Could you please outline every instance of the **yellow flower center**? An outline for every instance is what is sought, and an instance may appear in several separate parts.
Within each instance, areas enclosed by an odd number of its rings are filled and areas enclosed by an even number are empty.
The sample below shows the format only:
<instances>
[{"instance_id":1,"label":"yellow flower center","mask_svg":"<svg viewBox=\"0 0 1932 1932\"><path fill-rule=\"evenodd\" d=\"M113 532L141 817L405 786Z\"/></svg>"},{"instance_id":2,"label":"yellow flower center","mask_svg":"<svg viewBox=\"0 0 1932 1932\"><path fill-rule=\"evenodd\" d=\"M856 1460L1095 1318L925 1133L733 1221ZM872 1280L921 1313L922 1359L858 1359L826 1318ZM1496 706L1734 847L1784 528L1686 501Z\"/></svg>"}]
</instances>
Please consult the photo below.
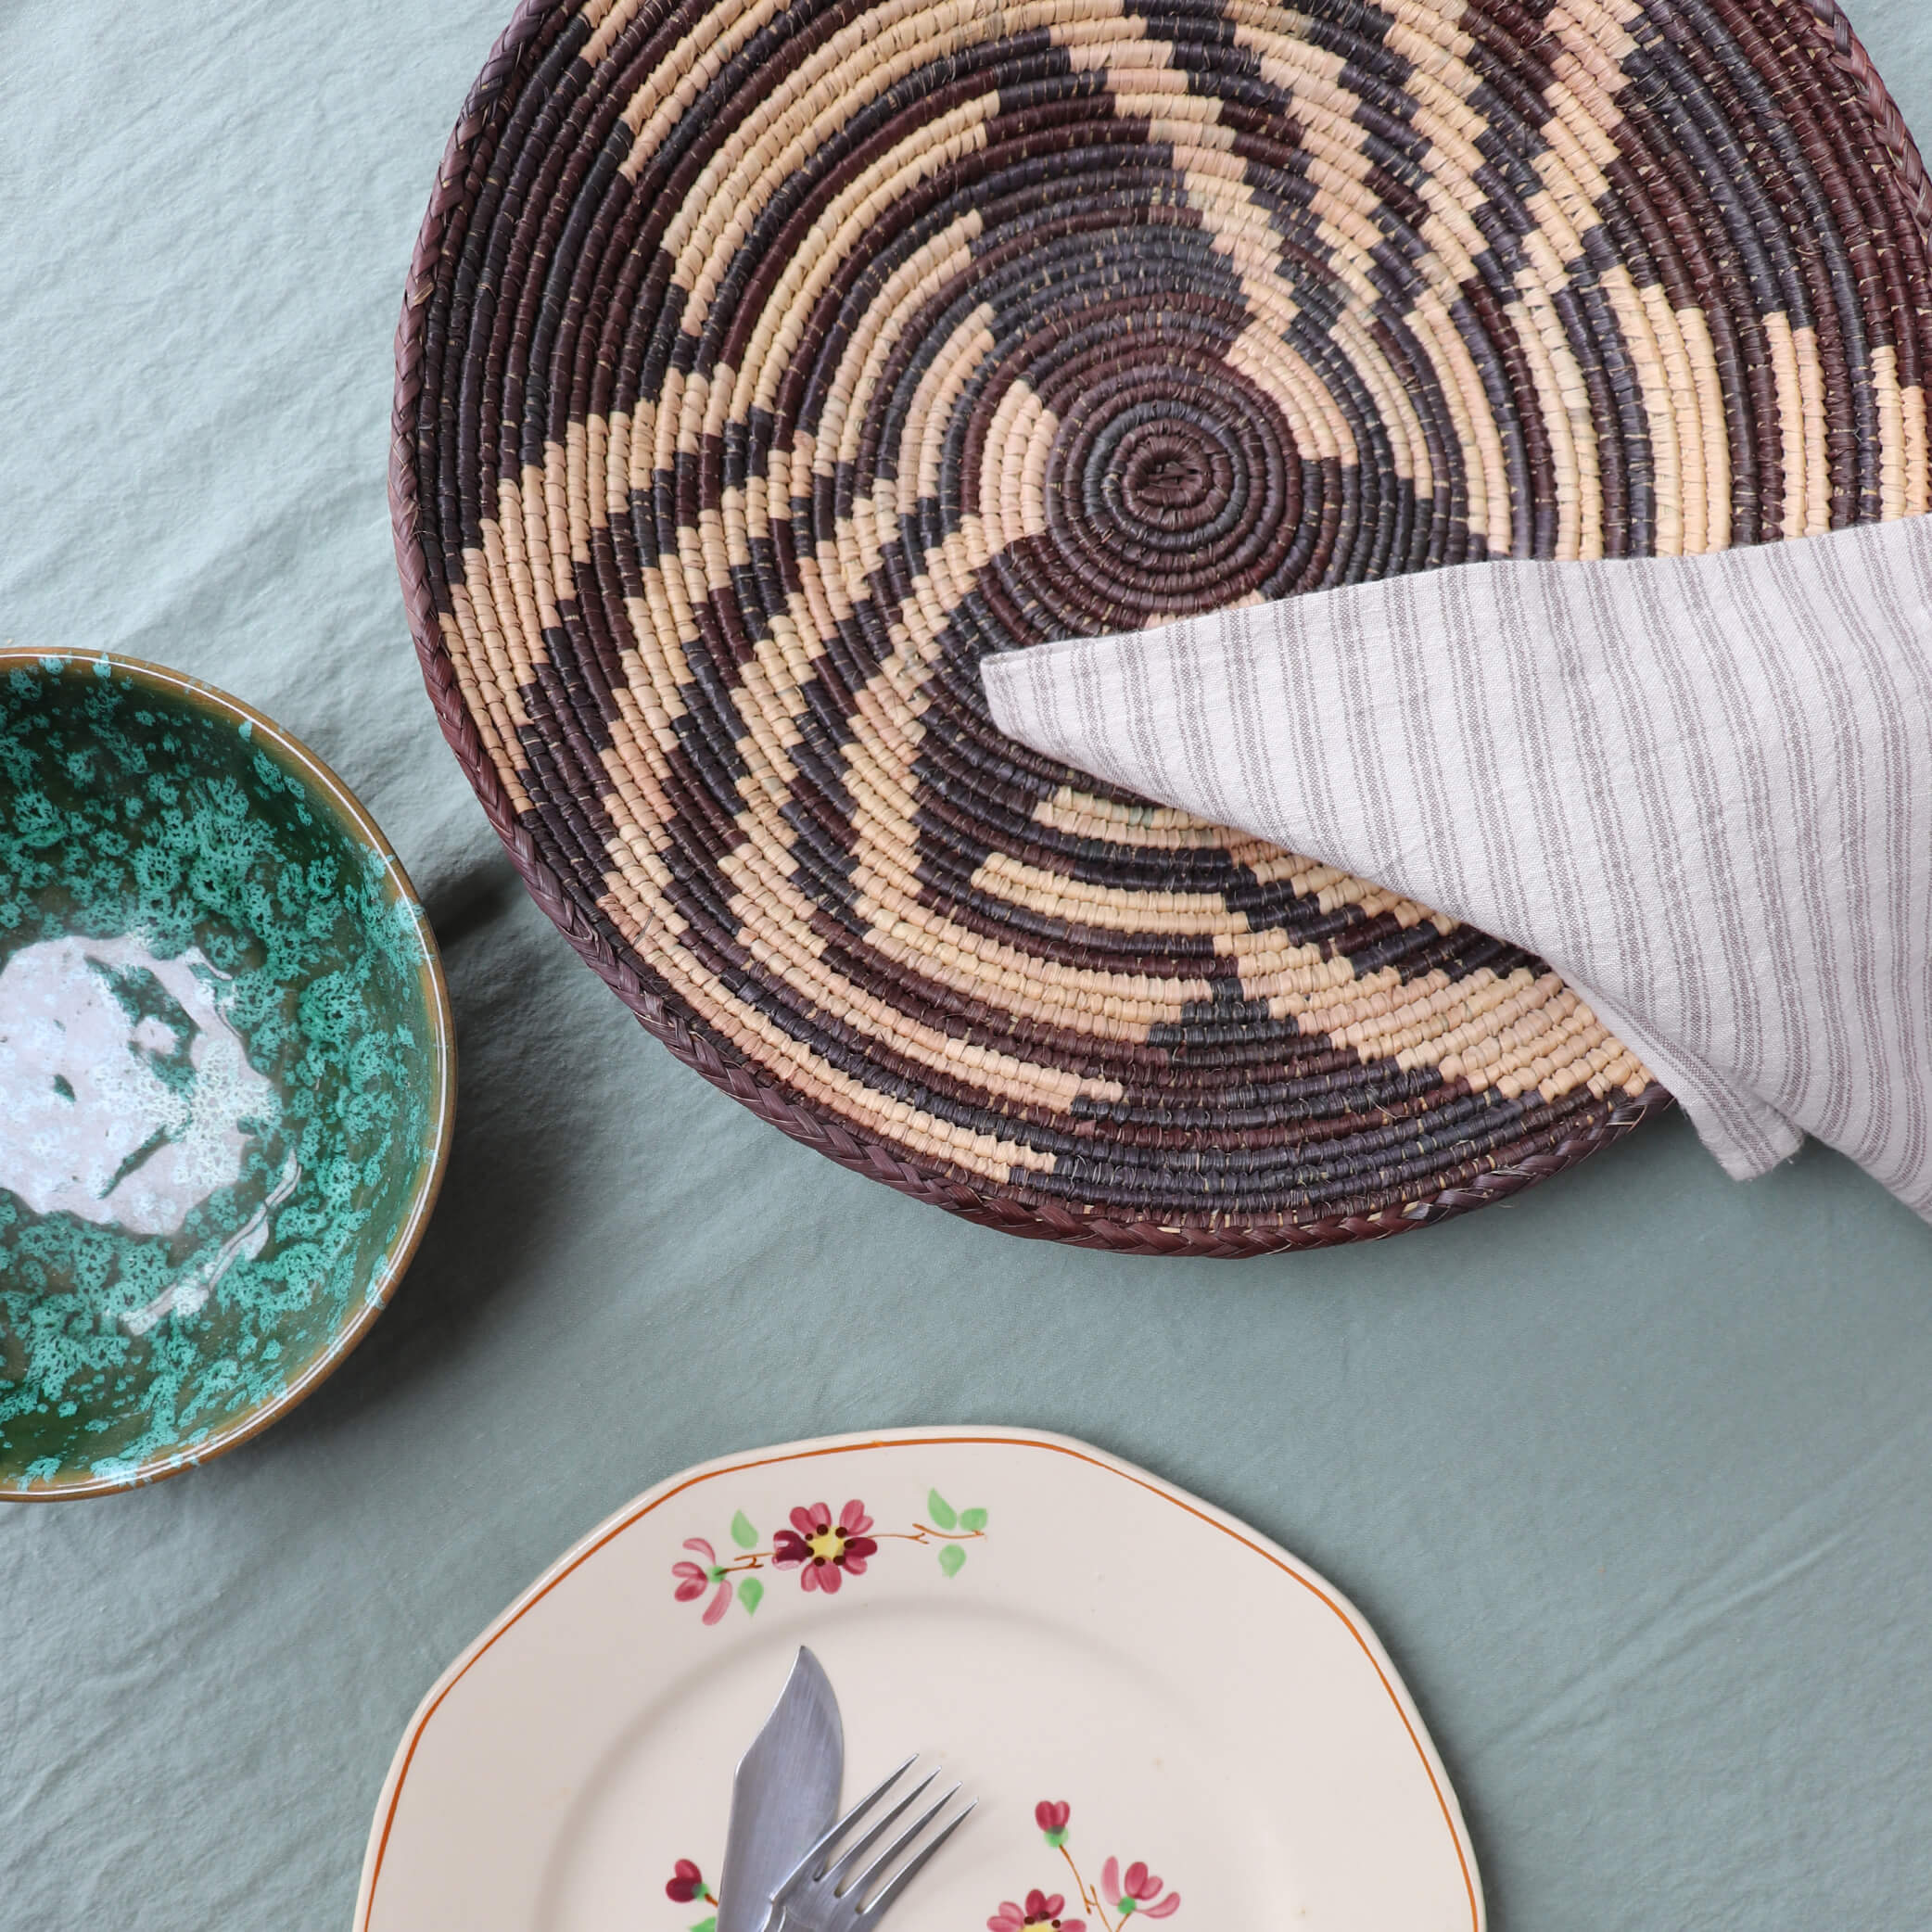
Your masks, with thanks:
<instances>
[{"instance_id":1,"label":"yellow flower center","mask_svg":"<svg viewBox=\"0 0 1932 1932\"><path fill-rule=\"evenodd\" d=\"M829 1527L807 1540L807 1546L814 1557L828 1561L836 1561L844 1550L845 1538L837 1527Z\"/></svg>"}]
</instances>

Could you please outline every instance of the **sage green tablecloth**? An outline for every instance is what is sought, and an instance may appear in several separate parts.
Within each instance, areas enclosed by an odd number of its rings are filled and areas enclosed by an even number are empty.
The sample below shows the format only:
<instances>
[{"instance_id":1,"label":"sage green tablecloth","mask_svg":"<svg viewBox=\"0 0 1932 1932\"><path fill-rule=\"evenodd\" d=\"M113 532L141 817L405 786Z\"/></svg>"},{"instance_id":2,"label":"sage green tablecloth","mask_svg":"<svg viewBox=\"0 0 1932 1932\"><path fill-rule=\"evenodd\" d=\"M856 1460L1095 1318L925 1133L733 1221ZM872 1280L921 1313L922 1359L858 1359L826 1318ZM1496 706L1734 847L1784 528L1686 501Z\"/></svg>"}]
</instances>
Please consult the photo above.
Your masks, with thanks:
<instances>
[{"instance_id":1,"label":"sage green tablecloth","mask_svg":"<svg viewBox=\"0 0 1932 1932\"><path fill-rule=\"evenodd\" d=\"M331 1383L282 1427L205 1471L108 1502L0 1506L0 1926L178 1932L347 1927L368 1819L400 1727L442 1665L561 1547L638 1489L703 1456L823 1431L943 1419L1034 1423L1094 1439L1241 1514L1328 1572L1366 1608L1405 1671L1461 1790L1500 1928L1920 1927L1932 1911L1932 1233L1843 1162L1815 1150L1751 1188L1734 1187L1674 1118L1516 1203L1380 1247L1227 1267L1114 1259L1010 1241L922 1210L788 1143L705 1086L645 1036L522 896L435 731L401 621L383 491L391 337L403 268L449 125L510 0L12 1L0 8L0 636L50 648L103 645L202 672L288 723L360 788L410 864L442 932L464 1053L460 1129L439 1215L394 1308ZM1850 0L1911 120L1932 129L1932 7L1924 0Z\"/></svg>"}]
</instances>

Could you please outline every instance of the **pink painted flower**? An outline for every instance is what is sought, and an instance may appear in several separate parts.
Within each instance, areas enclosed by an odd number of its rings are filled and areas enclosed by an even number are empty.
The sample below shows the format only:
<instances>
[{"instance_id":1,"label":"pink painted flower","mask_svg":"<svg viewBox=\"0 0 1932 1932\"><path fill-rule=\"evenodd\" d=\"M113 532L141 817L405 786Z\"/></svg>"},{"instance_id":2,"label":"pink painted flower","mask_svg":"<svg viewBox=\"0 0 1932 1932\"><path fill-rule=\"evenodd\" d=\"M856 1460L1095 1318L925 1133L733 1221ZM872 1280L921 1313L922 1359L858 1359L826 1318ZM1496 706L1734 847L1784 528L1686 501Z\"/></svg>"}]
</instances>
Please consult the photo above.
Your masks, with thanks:
<instances>
[{"instance_id":1,"label":"pink painted flower","mask_svg":"<svg viewBox=\"0 0 1932 1932\"><path fill-rule=\"evenodd\" d=\"M1062 1801L1040 1801L1036 1808L1036 1823L1047 1837L1049 1843L1056 1849L1065 1841L1070 1817L1070 1804Z\"/></svg>"},{"instance_id":2,"label":"pink painted flower","mask_svg":"<svg viewBox=\"0 0 1932 1932\"><path fill-rule=\"evenodd\" d=\"M848 1500L834 1524L829 1506L822 1502L791 1510L792 1528L778 1532L772 1562L780 1569L800 1568L802 1588L833 1594L841 1587L844 1574L863 1575L868 1559L878 1551L877 1541L865 1534L874 1523L858 1499Z\"/></svg>"},{"instance_id":3,"label":"pink painted flower","mask_svg":"<svg viewBox=\"0 0 1932 1932\"><path fill-rule=\"evenodd\" d=\"M987 1921L988 1932L1086 1932L1085 1921L1061 1918L1065 1901L1061 1894L1047 1894L1035 1888L1028 1893L1023 1905L1011 1901L1003 1901L998 1913Z\"/></svg>"},{"instance_id":4,"label":"pink painted flower","mask_svg":"<svg viewBox=\"0 0 1932 1932\"><path fill-rule=\"evenodd\" d=\"M706 1625L715 1625L725 1614L733 1597L733 1582L718 1563L714 1547L703 1538L687 1538L683 1546L702 1557L703 1563L684 1560L673 1564L673 1575L677 1580L674 1595L678 1602L694 1601L715 1583L717 1589L701 1620Z\"/></svg>"},{"instance_id":5,"label":"pink painted flower","mask_svg":"<svg viewBox=\"0 0 1932 1932\"><path fill-rule=\"evenodd\" d=\"M1177 1892L1161 1898L1163 1880L1150 1873L1145 1862L1136 1862L1122 1875L1117 1859L1109 1857L1102 1870L1099 1893L1107 1904L1125 1915L1137 1914L1152 1918L1165 1918L1177 1910L1181 1901Z\"/></svg>"},{"instance_id":6,"label":"pink painted flower","mask_svg":"<svg viewBox=\"0 0 1932 1932\"><path fill-rule=\"evenodd\" d=\"M698 1865L691 1860L681 1858L676 1861L673 1876L666 1885L667 1896L675 1902L689 1903L700 1899L715 1903Z\"/></svg>"}]
</instances>

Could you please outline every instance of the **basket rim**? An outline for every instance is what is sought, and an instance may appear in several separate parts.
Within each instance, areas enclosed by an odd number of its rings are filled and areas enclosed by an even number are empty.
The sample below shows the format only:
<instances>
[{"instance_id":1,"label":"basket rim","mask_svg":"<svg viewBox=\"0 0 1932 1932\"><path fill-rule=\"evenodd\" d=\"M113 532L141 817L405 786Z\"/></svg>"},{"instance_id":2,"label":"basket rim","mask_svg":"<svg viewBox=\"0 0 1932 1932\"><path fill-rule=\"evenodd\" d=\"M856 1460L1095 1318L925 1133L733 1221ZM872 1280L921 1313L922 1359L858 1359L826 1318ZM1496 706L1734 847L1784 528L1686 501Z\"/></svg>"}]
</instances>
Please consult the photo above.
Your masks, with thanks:
<instances>
[{"instance_id":1,"label":"basket rim","mask_svg":"<svg viewBox=\"0 0 1932 1932\"><path fill-rule=\"evenodd\" d=\"M930 1168L795 1099L752 1067L730 1061L591 925L522 825L464 703L438 619L420 538L420 502L414 456L426 320L451 217L464 209L469 153L488 131L527 48L554 16L574 11L580 0L520 0L467 95L444 153L412 258L396 338L388 486L392 528L406 615L426 689L443 733L528 892L586 962L674 1056L769 1125L856 1173L971 1222L1017 1236L1122 1253L1233 1259L1378 1239L1444 1221L1503 1200L1576 1163L1675 1104L1658 1083L1613 1109L1608 1118L1539 1153L1496 1168L1463 1186L1443 1188L1373 1213L1198 1226L1081 1213L994 1192ZM1858 93L1927 242L1932 242L1932 180L1901 112L1837 0L1793 0L1835 66Z\"/></svg>"}]
</instances>

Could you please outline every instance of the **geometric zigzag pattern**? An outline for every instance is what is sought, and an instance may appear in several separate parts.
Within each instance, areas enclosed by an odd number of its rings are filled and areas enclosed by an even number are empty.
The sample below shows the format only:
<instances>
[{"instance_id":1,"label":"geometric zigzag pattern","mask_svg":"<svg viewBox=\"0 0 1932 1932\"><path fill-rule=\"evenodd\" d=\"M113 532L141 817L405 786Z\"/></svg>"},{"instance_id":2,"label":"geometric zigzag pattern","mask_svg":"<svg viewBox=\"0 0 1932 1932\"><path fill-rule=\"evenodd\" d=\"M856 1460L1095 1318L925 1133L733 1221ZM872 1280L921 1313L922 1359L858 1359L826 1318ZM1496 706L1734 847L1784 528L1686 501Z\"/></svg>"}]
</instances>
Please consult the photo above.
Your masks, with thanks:
<instances>
[{"instance_id":1,"label":"geometric zigzag pattern","mask_svg":"<svg viewBox=\"0 0 1932 1932\"><path fill-rule=\"evenodd\" d=\"M1102 786L1006 741L987 720L976 667L986 653L1485 557L1643 555L1765 541L1927 509L1926 182L1902 127L1830 0L527 0L464 113L419 249L399 349L398 541L430 683L493 815L561 920L657 1031L772 1119L900 1185L1001 1226L1121 1246L1227 1253L1393 1231L1500 1194L1604 1142L1664 1100L1643 1067L1541 961L1364 882Z\"/></svg>"}]
</instances>

